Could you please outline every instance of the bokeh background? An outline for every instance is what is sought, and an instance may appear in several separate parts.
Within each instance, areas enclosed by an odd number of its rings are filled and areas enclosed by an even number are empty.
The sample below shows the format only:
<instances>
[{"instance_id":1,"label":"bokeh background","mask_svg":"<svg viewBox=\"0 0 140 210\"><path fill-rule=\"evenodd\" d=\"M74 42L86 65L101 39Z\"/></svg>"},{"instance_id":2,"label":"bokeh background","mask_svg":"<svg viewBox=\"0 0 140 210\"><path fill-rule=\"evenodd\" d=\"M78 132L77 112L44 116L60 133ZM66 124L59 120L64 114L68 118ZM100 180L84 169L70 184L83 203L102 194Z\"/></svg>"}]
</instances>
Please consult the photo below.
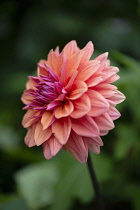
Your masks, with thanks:
<instances>
[{"instance_id":1,"label":"bokeh background","mask_svg":"<svg viewBox=\"0 0 140 210\"><path fill-rule=\"evenodd\" d=\"M73 1L53 0L27 1L5 0L0 2L0 39L1 43L0 58L1 75L0 88L0 180L0 210L88 210L97 209L86 164L82 164L78 162L67 152L62 151L55 157L49 161L44 159L41 147L28 148L24 145L24 138L26 131L21 125L21 120L24 113L20 97L27 81L27 75L31 75L35 74L37 63L40 59L45 58L50 49L59 45L61 50L69 40L77 40L79 47L82 48L89 40L93 41L95 48L95 55L108 51L112 65L117 65L120 69L119 75L122 77L115 83L125 95L127 100L117 107L122 112L122 117L115 122L116 128L110 132L107 136L103 137L104 145L101 149L101 155L96 155L92 154L93 161L98 179L100 184L107 210L140 210L140 60L140 3L136 0L119 0L115 1L93 0L81 0Z\"/></svg>"}]
</instances>

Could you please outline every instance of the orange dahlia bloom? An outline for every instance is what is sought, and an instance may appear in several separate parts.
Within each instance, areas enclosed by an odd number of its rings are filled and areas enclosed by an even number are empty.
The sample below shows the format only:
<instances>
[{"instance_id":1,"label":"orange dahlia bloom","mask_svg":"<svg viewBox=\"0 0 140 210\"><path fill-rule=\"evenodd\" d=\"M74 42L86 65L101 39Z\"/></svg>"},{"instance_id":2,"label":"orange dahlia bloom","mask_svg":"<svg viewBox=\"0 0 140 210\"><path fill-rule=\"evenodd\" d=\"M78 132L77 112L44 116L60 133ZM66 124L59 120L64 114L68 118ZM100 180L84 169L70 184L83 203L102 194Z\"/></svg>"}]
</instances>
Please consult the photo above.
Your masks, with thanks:
<instances>
[{"instance_id":1,"label":"orange dahlia bloom","mask_svg":"<svg viewBox=\"0 0 140 210\"><path fill-rule=\"evenodd\" d=\"M22 109L26 109L27 111L23 118L22 123L24 127L28 129L28 131L25 140L26 145L30 147L42 145L43 147L44 155L46 159L50 159L58 153L61 148L69 150L77 160L83 163L87 162L88 153L88 149L95 153L100 153L100 146L104 146L100 136L106 135L108 131L114 128L114 124L113 121L120 117L119 111L115 108L117 104L122 102L125 98L123 94L117 90L117 87L111 84L120 78L115 74L119 71L118 67L110 66L109 60L107 60L108 53L102 54L93 60L89 60L94 51L92 42L89 42L84 48L80 50L77 45L76 41L70 41L64 48L60 54L58 46L54 51L52 50L49 52L47 60L41 60L38 64L37 75L36 77L30 76L26 85L26 89L22 96L22 101L26 106Z\"/></svg>"}]
</instances>

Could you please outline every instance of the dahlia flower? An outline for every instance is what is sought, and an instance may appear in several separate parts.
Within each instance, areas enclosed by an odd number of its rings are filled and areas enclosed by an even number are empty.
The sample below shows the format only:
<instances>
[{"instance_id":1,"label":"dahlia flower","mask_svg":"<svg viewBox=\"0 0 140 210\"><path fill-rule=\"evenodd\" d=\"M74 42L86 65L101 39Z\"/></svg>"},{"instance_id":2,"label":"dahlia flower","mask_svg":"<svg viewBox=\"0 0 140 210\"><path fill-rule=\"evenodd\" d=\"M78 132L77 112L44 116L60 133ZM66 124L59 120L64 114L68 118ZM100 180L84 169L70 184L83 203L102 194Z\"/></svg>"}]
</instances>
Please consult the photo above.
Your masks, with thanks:
<instances>
[{"instance_id":1,"label":"dahlia flower","mask_svg":"<svg viewBox=\"0 0 140 210\"><path fill-rule=\"evenodd\" d=\"M93 60L89 60L94 51L92 42L89 42L84 48L80 50L77 45L76 41L70 41L64 48L60 54L58 46L54 51L51 50L48 55L47 60L39 60L37 71L37 76L30 76L26 85L26 89L23 94L21 99L26 106L23 109L27 110L22 121L22 125L29 130L28 131L25 137L25 144L29 147L42 145L45 158L49 159L56 155L61 149L69 150L74 157L79 161L83 163L86 163L88 155L88 149L97 154L100 153L100 148L103 144L101 137L107 134L109 130L113 129L114 125L113 121L120 117L119 111L115 108L117 104L122 102L125 98L125 97L122 93L118 91L117 87L111 84L120 78L116 74L119 70L117 67L111 66L108 59L107 61L108 53L101 54Z\"/></svg>"}]
</instances>

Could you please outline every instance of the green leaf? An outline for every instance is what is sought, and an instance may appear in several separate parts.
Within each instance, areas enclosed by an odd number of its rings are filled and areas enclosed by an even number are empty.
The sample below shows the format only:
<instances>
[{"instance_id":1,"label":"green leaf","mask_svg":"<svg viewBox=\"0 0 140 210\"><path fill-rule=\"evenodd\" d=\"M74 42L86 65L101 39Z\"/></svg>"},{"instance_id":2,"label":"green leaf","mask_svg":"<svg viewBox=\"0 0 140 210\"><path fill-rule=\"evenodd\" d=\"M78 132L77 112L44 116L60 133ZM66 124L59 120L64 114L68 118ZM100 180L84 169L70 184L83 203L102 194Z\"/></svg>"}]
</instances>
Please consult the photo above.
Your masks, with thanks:
<instances>
[{"instance_id":1,"label":"green leaf","mask_svg":"<svg viewBox=\"0 0 140 210\"><path fill-rule=\"evenodd\" d=\"M59 176L58 169L55 164L52 163L52 161L48 163L47 161L39 164L31 165L27 166L29 167L24 168L18 172L17 173L15 177L17 185L18 192L20 193L23 198L27 203L28 206L32 209L37 209L41 207L43 207L52 203L54 199L54 188Z\"/></svg>"},{"instance_id":2,"label":"green leaf","mask_svg":"<svg viewBox=\"0 0 140 210\"><path fill-rule=\"evenodd\" d=\"M132 184L126 187L126 192L129 197L132 201L133 207L132 205L133 209L138 210L140 209L140 187L137 185Z\"/></svg>"},{"instance_id":3,"label":"green leaf","mask_svg":"<svg viewBox=\"0 0 140 210\"><path fill-rule=\"evenodd\" d=\"M101 153L99 155L92 153L91 154L93 165L94 166L96 175L99 181L99 182L103 182L108 180L112 176L113 170L113 164L112 160L108 155L104 154L103 154L102 150Z\"/></svg>"},{"instance_id":4,"label":"green leaf","mask_svg":"<svg viewBox=\"0 0 140 210\"><path fill-rule=\"evenodd\" d=\"M55 197L55 201L52 205L51 210L65 210L69 209L71 204L74 199L78 199L82 202L89 202L93 199L94 195L93 189L92 188L92 184L90 178L89 172L88 171L87 164L82 164L78 162L75 160L76 161L71 161L70 165L68 160L67 165L67 173L63 174L61 174L61 179L60 179L56 189ZM100 155L95 155L92 153L93 164L94 164L96 174L99 181L102 182L108 180L112 174L112 163L108 156L102 154ZM65 154L65 161L69 158L67 154ZM61 164L65 163L62 160ZM72 156L71 159L73 159Z\"/></svg>"},{"instance_id":5,"label":"green leaf","mask_svg":"<svg viewBox=\"0 0 140 210\"><path fill-rule=\"evenodd\" d=\"M128 68L133 72L135 72L139 74L140 76L140 70L139 72L140 67L140 63L132 58L128 56L121 54L123 53L118 52L114 52L113 55L114 58L126 67Z\"/></svg>"},{"instance_id":6,"label":"green leaf","mask_svg":"<svg viewBox=\"0 0 140 210\"><path fill-rule=\"evenodd\" d=\"M19 146L18 136L16 132L14 130L13 131L11 127L7 126L0 126L0 135L1 133L0 138L0 147L4 150L8 149L12 149L18 146Z\"/></svg>"},{"instance_id":7,"label":"green leaf","mask_svg":"<svg viewBox=\"0 0 140 210\"><path fill-rule=\"evenodd\" d=\"M10 200L9 199L9 198L7 198L8 201L3 203L0 203L0 209L3 210L29 210L25 204L25 202L19 198L16 198L16 197L12 199L10 198ZM5 197L9 197L10 196L5 196ZM1 195L0 198L1 200Z\"/></svg>"},{"instance_id":8,"label":"green leaf","mask_svg":"<svg viewBox=\"0 0 140 210\"><path fill-rule=\"evenodd\" d=\"M137 131L133 128L132 130L132 125L128 125L120 124L120 125L116 127L116 131L118 136L118 139L115 144L114 149L114 157L118 160L122 159L127 155L131 148L135 147L136 146L139 139L138 140Z\"/></svg>"}]
</instances>

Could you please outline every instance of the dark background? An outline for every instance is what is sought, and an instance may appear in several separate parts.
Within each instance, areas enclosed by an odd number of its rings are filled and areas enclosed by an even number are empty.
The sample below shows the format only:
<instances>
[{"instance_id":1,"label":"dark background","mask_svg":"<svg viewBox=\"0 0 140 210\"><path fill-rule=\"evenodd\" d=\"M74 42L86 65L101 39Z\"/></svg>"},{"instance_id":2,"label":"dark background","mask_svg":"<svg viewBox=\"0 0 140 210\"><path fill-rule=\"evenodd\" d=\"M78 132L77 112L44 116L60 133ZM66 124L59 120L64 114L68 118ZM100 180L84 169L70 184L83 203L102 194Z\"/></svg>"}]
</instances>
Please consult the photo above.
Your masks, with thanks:
<instances>
[{"instance_id":1,"label":"dark background","mask_svg":"<svg viewBox=\"0 0 140 210\"><path fill-rule=\"evenodd\" d=\"M27 131L21 127L21 121L24 111L21 110L23 105L19 99L25 87L27 76L35 74L37 63L40 59L45 58L50 49L59 45L61 50L66 43L74 39L81 49L90 40L94 43L95 49L95 55L108 51L112 65L117 65L120 69L120 79L116 84L119 88L126 96L126 101L117 107L122 112L122 117L115 122L116 128L103 138L104 146L101 150L101 155L96 155L92 154L93 161L98 179L100 184L107 210L140 210L140 204L140 117L140 61L140 2L133 0L126 0L108 1L100 0L96 1L88 0L66 1L60 0L44 1L46 0L34 1L9 1L5 0L0 2L0 39L1 43L0 60L1 73L0 88L1 92L0 103L0 160L1 164L0 177L0 210L30 210L34 209L41 210L69 210L85 209L83 210L97 209L91 186L89 175L85 164L81 164L74 159L68 152L61 151L56 157L48 161L44 159L41 148L39 147L29 149L24 144L24 137Z\"/></svg>"}]
</instances>

